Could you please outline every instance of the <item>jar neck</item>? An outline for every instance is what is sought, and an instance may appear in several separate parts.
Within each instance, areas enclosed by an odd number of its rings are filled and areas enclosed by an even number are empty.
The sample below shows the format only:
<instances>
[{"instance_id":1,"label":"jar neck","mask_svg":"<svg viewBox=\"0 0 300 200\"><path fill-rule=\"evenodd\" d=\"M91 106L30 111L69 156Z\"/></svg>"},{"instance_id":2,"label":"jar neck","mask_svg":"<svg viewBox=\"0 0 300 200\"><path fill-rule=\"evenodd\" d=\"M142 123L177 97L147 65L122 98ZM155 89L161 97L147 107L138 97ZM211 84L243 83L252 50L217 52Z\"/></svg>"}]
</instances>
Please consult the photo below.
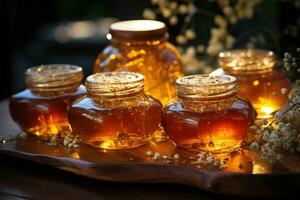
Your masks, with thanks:
<instances>
[{"instance_id":1,"label":"jar neck","mask_svg":"<svg viewBox=\"0 0 300 200\"><path fill-rule=\"evenodd\" d=\"M79 82L80 83L75 83L67 86L57 87L48 88L42 87L37 87L33 85L27 85L27 89L28 89L35 95L43 97L48 97L63 96L63 95L72 93L76 92L77 88L79 87L81 83Z\"/></svg>"},{"instance_id":2,"label":"jar neck","mask_svg":"<svg viewBox=\"0 0 300 200\"><path fill-rule=\"evenodd\" d=\"M95 92L91 92L91 91L87 93L89 97L93 99L96 102L101 103L110 102L114 102L128 100L133 99L145 94L143 90L139 90L141 91L136 91L120 95L120 94L111 93L109 94L103 94Z\"/></svg>"}]
</instances>

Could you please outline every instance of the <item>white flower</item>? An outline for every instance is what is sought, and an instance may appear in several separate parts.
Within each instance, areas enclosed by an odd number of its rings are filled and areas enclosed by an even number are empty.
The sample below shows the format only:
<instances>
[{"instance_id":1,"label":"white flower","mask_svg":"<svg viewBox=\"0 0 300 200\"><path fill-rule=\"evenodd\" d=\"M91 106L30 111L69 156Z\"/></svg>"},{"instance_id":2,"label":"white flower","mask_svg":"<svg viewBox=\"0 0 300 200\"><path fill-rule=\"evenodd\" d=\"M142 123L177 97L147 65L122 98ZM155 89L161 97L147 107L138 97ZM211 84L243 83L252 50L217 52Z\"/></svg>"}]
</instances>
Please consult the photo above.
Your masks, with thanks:
<instances>
[{"instance_id":1,"label":"white flower","mask_svg":"<svg viewBox=\"0 0 300 200\"><path fill-rule=\"evenodd\" d=\"M197 52L200 53L204 53L205 51L205 46L201 44L202 45L198 45L197 48Z\"/></svg>"},{"instance_id":2,"label":"white flower","mask_svg":"<svg viewBox=\"0 0 300 200\"><path fill-rule=\"evenodd\" d=\"M186 36L180 35L179 34L176 38L176 42L181 45L186 44L187 40L185 37Z\"/></svg>"},{"instance_id":3,"label":"white flower","mask_svg":"<svg viewBox=\"0 0 300 200\"><path fill-rule=\"evenodd\" d=\"M216 15L214 18L214 23L220 27L227 27L227 23L225 19L220 15Z\"/></svg>"},{"instance_id":4,"label":"white flower","mask_svg":"<svg viewBox=\"0 0 300 200\"><path fill-rule=\"evenodd\" d=\"M281 88L281 94L283 94L283 95L287 93L288 91L288 89L286 88Z\"/></svg>"},{"instance_id":5,"label":"white flower","mask_svg":"<svg viewBox=\"0 0 300 200\"><path fill-rule=\"evenodd\" d=\"M172 13L171 12L168 8L163 8L162 7L161 12L163 16L163 17L168 18L170 17Z\"/></svg>"},{"instance_id":6,"label":"white flower","mask_svg":"<svg viewBox=\"0 0 300 200\"><path fill-rule=\"evenodd\" d=\"M228 48L234 47L233 46L236 40L235 39L232 35L227 34L225 42L225 47Z\"/></svg>"},{"instance_id":7,"label":"white flower","mask_svg":"<svg viewBox=\"0 0 300 200\"><path fill-rule=\"evenodd\" d=\"M153 11L149 9L145 9L143 12L143 16L145 19L154 20L156 19L156 15Z\"/></svg>"},{"instance_id":8,"label":"white flower","mask_svg":"<svg viewBox=\"0 0 300 200\"><path fill-rule=\"evenodd\" d=\"M179 13L184 15L185 14L189 11L187 6L185 4L181 4L178 9L178 11Z\"/></svg>"},{"instance_id":9,"label":"white flower","mask_svg":"<svg viewBox=\"0 0 300 200\"><path fill-rule=\"evenodd\" d=\"M174 15L169 18L169 23L172 25L176 25L178 23L178 19L177 16Z\"/></svg>"},{"instance_id":10,"label":"white flower","mask_svg":"<svg viewBox=\"0 0 300 200\"><path fill-rule=\"evenodd\" d=\"M185 32L185 35L187 39L194 39L196 37L196 33L191 29L187 29Z\"/></svg>"}]
</instances>

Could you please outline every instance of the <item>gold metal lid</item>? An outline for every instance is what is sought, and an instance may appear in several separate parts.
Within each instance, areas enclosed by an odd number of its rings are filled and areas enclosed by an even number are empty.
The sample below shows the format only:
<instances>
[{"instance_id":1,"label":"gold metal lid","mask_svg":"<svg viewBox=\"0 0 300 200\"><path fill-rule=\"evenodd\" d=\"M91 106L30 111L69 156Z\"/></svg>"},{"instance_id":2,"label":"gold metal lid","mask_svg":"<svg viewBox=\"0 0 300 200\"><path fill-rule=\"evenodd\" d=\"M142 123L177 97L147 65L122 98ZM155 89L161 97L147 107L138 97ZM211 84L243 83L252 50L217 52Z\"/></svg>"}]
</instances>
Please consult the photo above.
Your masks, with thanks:
<instances>
[{"instance_id":1,"label":"gold metal lid","mask_svg":"<svg viewBox=\"0 0 300 200\"><path fill-rule=\"evenodd\" d=\"M142 92L144 89L144 77L142 74L131 72L106 72L102 73L97 73L87 77L85 83L88 93L90 96L103 99L103 97L107 99L117 97L122 97Z\"/></svg>"},{"instance_id":2,"label":"gold metal lid","mask_svg":"<svg viewBox=\"0 0 300 200\"><path fill-rule=\"evenodd\" d=\"M235 50L231 50L220 52L219 57L219 65L226 71L232 74L251 74L271 71L274 67L276 62L276 57L274 53L272 51L255 49L237 49Z\"/></svg>"},{"instance_id":3,"label":"gold metal lid","mask_svg":"<svg viewBox=\"0 0 300 200\"><path fill-rule=\"evenodd\" d=\"M207 75L190 75L192 76L187 76L180 78L176 80L176 87L177 95L182 98L195 99L203 100L208 99L217 99L235 95L238 89L237 82L236 78L232 76L228 75L213 76Z\"/></svg>"},{"instance_id":4,"label":"gold metal lid","mask_svg":"<svg viewBox=\"0 0 300 200\"><path fill-rule=\"evenodd\" d=\"M25 75L25 80L27 87L35 91L46 92L69 90L76 88L80 85L83 77L83 72L81 67L73 65L65 64L48 64L46 65L42 65L30 68L26 70Z\"/></svg>"}]
</instances>

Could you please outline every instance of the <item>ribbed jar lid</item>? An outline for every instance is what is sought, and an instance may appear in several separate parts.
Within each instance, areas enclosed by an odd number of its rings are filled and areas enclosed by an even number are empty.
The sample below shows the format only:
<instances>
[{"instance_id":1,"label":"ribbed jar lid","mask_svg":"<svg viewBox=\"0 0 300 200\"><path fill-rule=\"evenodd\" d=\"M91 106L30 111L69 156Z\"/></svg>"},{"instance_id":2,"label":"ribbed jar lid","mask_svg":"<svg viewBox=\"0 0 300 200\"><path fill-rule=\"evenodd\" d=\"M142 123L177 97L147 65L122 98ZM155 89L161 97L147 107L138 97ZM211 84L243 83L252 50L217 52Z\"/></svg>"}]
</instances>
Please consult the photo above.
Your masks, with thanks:
<instances>
[{"instance_id":1,"label":"ribbed jar lid","mask_svg":"<svg viewBox=\"0 0 300 200\"><path fill-rule=\"evenodd\" d=\"M274 68L276 61L276 57L274 53L274 52L266 50L254 49L235 49L237 50L232 50L224 51L219 54L219 65L226 71L233 74L252 74L256 73L269 71L273 68Z\"/></svg>"},{"instance_id":2,"label":"ribbed jar lid","mask_svg":"<svg viewBox=\"0 0 300 200\"><path fill-rule=\"evenodd\" d=\"M211 99L222 98L234 95L237 91L238 87L237 86L237 82L235 77L228 75L213 76L207 75L190 75L192 76L187 76L180 78L176 80L176 85L177 95L182 98L199 99Z\"/></svg>"},{"instance_id":3,"label":"ribbed jar lid","mask_svg":"<svg viewBox=\"0 0 300 200\"><path fill-rule=\"evenodd\" d=\"M115 97L119 97L134 94L143 91L144 87L144 77L142 74L131 72L105 72L103 73L97 73L87 77L85 84L89 95L95 97L104 98Z\"/></svg>"},{"instance_id":4,"label":"ribbed jar lid","mask_svg":"<svg viewBox=\"0 0 300 200\"><path fill-rule=\"evenodd\" d=\"M45 65L42 65L34 67L32 67L26 70L25 75L25 80L27 87L31 88L35 90L48 91L64 89L74 85L80 85L81 82L83 77L83 72L81 67L75 65L63 64L49 64Z\"/></svg>"}]
</instances>

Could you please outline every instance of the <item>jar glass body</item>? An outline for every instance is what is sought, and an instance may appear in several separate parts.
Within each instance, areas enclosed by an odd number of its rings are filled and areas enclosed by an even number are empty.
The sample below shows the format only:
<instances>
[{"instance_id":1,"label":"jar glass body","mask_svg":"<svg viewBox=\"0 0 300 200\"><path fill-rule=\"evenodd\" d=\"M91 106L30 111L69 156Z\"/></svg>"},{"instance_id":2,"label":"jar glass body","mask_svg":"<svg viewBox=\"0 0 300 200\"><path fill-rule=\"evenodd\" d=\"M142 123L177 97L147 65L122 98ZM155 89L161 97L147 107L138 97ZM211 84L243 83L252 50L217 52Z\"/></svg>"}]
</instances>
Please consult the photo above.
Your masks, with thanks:
<instances>
[{"instance_id":1,"label":"jar glass body","mask_svg":"<svg viewBox=\"0 0 300 200\"><path fill-rule=\"evenodd\" d=\"M290 81L288 79L283 73L273 70L269 72L253 74L240 74L234 75L238 78L239 88L238 95L250 101L258 113L258 118L268 118L272 117L274 112L278 110L286 103L291 87Z\"/></svg>"},{"instance_id":2,"label":"jar glass body","mask_svg":"<svg viewBox=\"0 0 300 200\"><path fill-rule=\"evenodd\" d=\"M62 134L72 132L68 120L68 112L71 105L75 100L81 97L86 94L85 87L81 85L73 91L70 91L62 94L58 94L52 93L49 95L46 93L33 92L31 89L27 89L19 93L12 96L9 105L10 109L10 113L13 119L21 128L25 132L39 136L49 135L61 133Z\"/></svg>"},{"instance_id":3,"label":"jar glass body","mask_svg":"<svg viewBox=\"0 0 300 200\"><path fill-rule=\"evenodd\" d=\"M89 144L97 148L108 149L120 149L137 147L146 143L150 140L152 134L158 130L161 118L162 106L159 101L143 93L137 95L129 96L119 99L104 99L100 100L87 96L73 104L70 110L69 116L69 120L74 134L80 135L85 143Z\"/></svg>"},{"instance_id":4,"label":"jar glass body","mask_svg":"<svg viewBox=\"0 0 300 200\"><path fill-rule=\"evenodd\" d=\"M275 65L277 61L275 54L271 51L256 49L235 49L237 50L224 51L219 54L219 65L225 72L236 77L238 81L239 87L238 95L246 99L250 100L252 104L258 113L258 118L271 118L275 112L281 108L286 102L291 89L291 85L287 77L282 73L275 70Z\"/></svg>"},{"instance_id":5,"label":"jar glass body","mask_svg":"<svg viewBox=\"0 0 300 200\"><path fill-rule=\"evenodd\" d=\"M144 75L145 79L145 92L148 94L161 101L163 105L164 105L175 97L175 88L174 83L177 78L183 75L182 66L179 54L175 47L171 44L163 40L141 41L128 41L124 40L122 41L114 42L103 50L97 57L94 67L94 72L127 71L138 72Z\"/></svg>"},{"instance_id":6,"label":"jar glass body","mask_svg":"<svg viewBox=\"0 0 300 200\"><path fill-rule=\"evenodd\" d=\"M162 125L172 141L176 143L179 147L191 150L200 151L221 152L229 150L229 149L239 147L242 140L246 137L248 128L254 121L256 116L256 112L252 106L248 101L244 100L237 96L233 96L215 100L194 100L182 99L180 98L168 104L163 111Z\"/></svg>"}]
</instances>

